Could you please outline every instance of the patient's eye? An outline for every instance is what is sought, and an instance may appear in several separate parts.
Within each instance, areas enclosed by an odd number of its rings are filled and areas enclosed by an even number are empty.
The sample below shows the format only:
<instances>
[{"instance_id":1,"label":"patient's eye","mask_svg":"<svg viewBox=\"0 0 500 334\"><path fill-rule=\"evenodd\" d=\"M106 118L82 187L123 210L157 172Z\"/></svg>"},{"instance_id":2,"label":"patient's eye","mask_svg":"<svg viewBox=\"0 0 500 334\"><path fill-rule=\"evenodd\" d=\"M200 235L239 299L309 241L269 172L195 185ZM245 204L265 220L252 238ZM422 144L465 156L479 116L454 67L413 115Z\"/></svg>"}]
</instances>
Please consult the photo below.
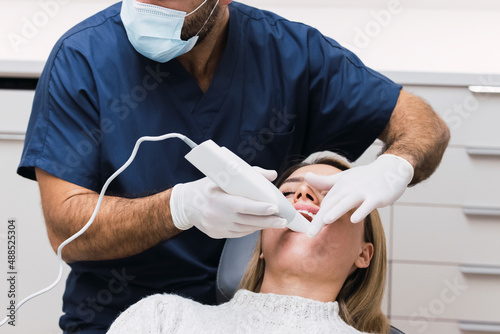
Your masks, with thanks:
<instances>
[{"instance_id":1,"label":"patient's eye","mask_svg":"<svg viewBox=\"0 0 500 334\"><path fill-rule=\"evenodd\" d=\"M290 185L286 185L282 187L281 186L280 190L285 197L291 196L295 195L295 187L290 187Z\"/></svg>"},{"instance_id":2,"label":"patient's eye","mask_svg":"<svg viewBox=\"0 0 500 334\"><path fill-rule=\"evenodd\" d=\"M293 182L285 181L285 183L279 187L279 189L285 197L294 196L296 192L298 189L299 184L297 182Z\"/></svg>"}]
</instances>

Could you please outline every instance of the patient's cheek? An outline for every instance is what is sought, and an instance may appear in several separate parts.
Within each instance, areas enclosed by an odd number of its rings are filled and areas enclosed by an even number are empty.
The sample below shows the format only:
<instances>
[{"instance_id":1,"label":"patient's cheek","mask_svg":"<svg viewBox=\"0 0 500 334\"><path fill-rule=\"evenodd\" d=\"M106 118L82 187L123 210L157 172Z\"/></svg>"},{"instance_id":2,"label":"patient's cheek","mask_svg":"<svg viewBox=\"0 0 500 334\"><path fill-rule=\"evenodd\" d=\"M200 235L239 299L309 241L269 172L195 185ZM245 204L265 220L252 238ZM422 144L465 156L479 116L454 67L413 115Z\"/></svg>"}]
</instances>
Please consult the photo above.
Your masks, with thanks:
<instances>
[{"instance_id":1,"label":"patient's cheek","mask_svg":"<svg viewBox=\"0 0 500 334\"><path fill-rule=\"evenodd\" d=\"M338 249L338 245L324 237L329 234L320 234L314 238L309 238L306 234L287 231L279 233L279 230L266 230L263 235L263 249L266 261L266 265L268 264L276 266L280 270L289 270L304 274L311 274L321 272L332 267L338 257L335 253Z\"/></svg>"}]
</instances>

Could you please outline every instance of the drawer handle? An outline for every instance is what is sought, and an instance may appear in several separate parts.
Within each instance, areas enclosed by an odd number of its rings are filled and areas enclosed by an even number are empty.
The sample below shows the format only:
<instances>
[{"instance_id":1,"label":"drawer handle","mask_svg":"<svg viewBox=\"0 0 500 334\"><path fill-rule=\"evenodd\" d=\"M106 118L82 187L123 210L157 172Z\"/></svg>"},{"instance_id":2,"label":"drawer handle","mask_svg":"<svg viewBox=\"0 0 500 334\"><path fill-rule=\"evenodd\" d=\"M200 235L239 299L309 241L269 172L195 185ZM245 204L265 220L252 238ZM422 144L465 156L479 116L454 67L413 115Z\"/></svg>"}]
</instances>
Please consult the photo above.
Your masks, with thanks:
<instances>
[{"instance_id":1,"label":"drawer handle","mask_svg":"<svg viewBox=\"0 0 500 334\"><path fill-rule=\"evenodd\" d=\"M500 87L498 86L469 86L468 89L473 93L483 93L496 94L500 93Z\"/></svg>"},{"instance_id":2,"label":"drawer handle","mask_svg":"<svg viewBox=\"0 0 500 334\"><path fill-rule=\"evenodd\" d=\"M25 139L25 134L23 133L1 133L0 131L0 140L9 141L24 141Z\"/></svg>"},{"instance_id":3,"label":"drawer handle","mask_svg":"<svg viewBox=\"0 0 500 334\"><path fill-rule=\"evenodd\" d=\"M500 217L500 208L479 207L467 206L463 206L463 211L465 215L481 216L496 217Z\"/></svg>"},{"instance_id":4,"label":"drawer handle","mask_svg":"<svg viewBox=\"0 0 500 334\"><path fill-rule=\"evenodd\" d=\"M500 276L500 268L496 267L484 267L465 265L461 265L460 268L460 272L464 274L485 275L491 275Z\"/></svg>"},{"instance_id":5,"label":"drawer handle","mask_svg":"<svg viewBox=\"0 0 500 334\"><path fill-rule=\"evenodd\" d=\"M500 324L490 324L474 323L470 323L460 322L459 325L459 329L462 331L487 332L488 333L500 333Z\"/></svg>"},{"instance_id":6,"label":"drawer handle","mask_svg":"<svg viewBox=\"0 0 500 334\"><path fill-rule=\"evenodd\" d=\"M500 157L500 148L479 147L466 147L466 151L469 155L474 156L496 156Z\"/></svg>"}]
</instances>

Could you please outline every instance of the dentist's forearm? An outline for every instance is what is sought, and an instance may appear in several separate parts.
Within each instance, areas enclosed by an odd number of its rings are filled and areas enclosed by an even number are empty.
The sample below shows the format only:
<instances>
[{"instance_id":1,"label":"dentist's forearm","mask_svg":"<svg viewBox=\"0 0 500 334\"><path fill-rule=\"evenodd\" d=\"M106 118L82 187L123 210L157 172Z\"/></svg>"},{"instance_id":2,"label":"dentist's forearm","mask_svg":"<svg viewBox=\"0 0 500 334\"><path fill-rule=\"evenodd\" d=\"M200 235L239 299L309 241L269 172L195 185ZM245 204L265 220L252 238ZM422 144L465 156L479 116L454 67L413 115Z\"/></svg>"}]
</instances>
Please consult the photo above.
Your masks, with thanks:
<instances>
[{"instance_id":1,"label":"dentist's forearm","mask_svg":"<svg viewBox=\"0 0 500 334\"><path fill-rule=\"evenodd\" d=\"M386 144L382 153L397 155L407 160L414 168L414 177L409 185L414 185L428 178L437 168L441 160L450 138L450 133L446 124L434 111L427 103L418 97L402 90L395 109L387 126L379 138Z\"/></svg>"},{"instance_id":2,"label":"dentist's forearm","mask_svg":"<svg viewBox=\"0 0 500 334\"><path fill-rule=\"evenodd\" d=\"M63 259L67 262L109 260L132 256L144 251L172 237L180 232L174 225L170 214L169 204L171 189L145 198L130 199L108 196L104 197L98 213L94 222L86 232L65 247L62 252ZM98 199L99 194L57 178L37 168L37 177L40 187L43 209L50 242L55 252L62 242L77 232L87 223L93 212Z\"/></svg>"}]
</instances>

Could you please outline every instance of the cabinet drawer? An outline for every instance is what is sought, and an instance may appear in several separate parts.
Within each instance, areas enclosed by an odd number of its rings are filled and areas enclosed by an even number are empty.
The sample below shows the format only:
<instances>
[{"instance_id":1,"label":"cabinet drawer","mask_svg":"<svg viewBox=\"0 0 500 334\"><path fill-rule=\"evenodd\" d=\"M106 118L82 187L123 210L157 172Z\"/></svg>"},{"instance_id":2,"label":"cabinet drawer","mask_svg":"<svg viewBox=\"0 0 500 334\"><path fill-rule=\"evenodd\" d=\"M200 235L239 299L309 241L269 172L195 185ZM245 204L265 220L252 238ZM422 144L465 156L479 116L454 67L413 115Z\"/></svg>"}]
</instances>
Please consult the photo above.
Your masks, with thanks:
<instances>
[{"instance_id":1,"label":"cabinet drawer","mask_svg":"<svg viewBox=\"0 0 500 334\"><path fill-rule=\"evenodd\" d=\"M500 123L500 94L477 93L473 93L466 87L424 86L405 86L405 89L421 97L429 103L448 125L451 131L451 136L450 145L467 146L483 146L500 148L500 131L497 130Z\"/></svg>"},{"instance_id":2,"label":"cabinet drawer","mask_svg":"<svg viewBox=\"0 0 500 334\"><path fill-rule=\"evenodd\" d=\"M442 162L434 174L427 180L413 187L407 189L404 195L399 199L398 203L409 204L432 204L489 207L500 208L500 156L478 155L463 148L457 148L449 147L444 154ZM356 165L365 165L374 161L382 148L382 144L378 141L365 151L363 155L356 161Z\"/></svg>"},{"instance_id":3,"label":"cabinet drawer","mask_svg":"<svg viewBox=\"0 0 500 334\"><path fill-rule=\"evenodd\" d=\"M413 321L424 320L430 321L442 319L455 320L473 322L498 322L500 313L500 275L480 275L462 274L458 266L409 264L401 263L393 263L392 270L391 311L395 317L407 317Z\"/></svg>"},{"instance_id":4,"label":"cabinet drawer","mask_svg":"<svg viewBox=\"0 0 500 334\"><path fill-rule=\"evenodd\" d=\"M466 215L463 209L459 208L427 207L400 205L394 205L393 237L393 260L434 262L461 264L467 265L500 266L500 216L476 215Z\"/></svg>"},{"instance_id":5,"label":"cabinet drawer","mask_svg":"<svg viewBox=\"0 0 500 334\"><path fill-rule=\"evenodd\" d=\"M500 323L496 324L470 323L451 322L441 321L426 321L422 319L418 320L412 319L396 319L391 321L391 324L402 331L409 334L413 333L432 334L488 334L500 333Z\"/></svg>"},{"instance_id":6,"label":"cabinet drawer","mask_svg":"<svg viewBox=\"0 0 500 334\"><path fill-rule=\"evenodd\" d=\"M403 332L409 334L415 333L428 334L463 334L459 328L458 323L454 322L436 322L428 321L424 319L412 319L408 318L406 319L397 319L391 320L391 325L397 328Z\"/></svg>"},{"instance_id":7,"label":"cabinet drawer","mask_svg":"<svg viewBox=\"0 0 500 334\"><path fill-rule=\"evenodd\" d=\"M0 141L0 149L2 161L0 165L0 212L1 216L0 233L0 268L4 268L3 273L7 273L7 219L16 219L16 262L18 302L27 296L52 284L58 273L58 265L57 258L49 242L40 203L40 195L37 183L16 175L16 169L20 159L24 143L20 141ZM63 276L61 282L49 293L31 300L24 305L17 314L15 328L6 324L0 329L0 333L62 333L58 326L58 320L62 313L62 298L65 285L64 283L69 272L69 268L65 263ZM0 282L0 305L8 305L9 301L7 294L9 287L4 275ZM5 318L5 312L1 317Z\"/></svg>"},{"instance_id":8,"label":"cabinet drawer","mask_svg":"<svg viewBox=\"0 0 500 334\"><path fill-rule=\"evenodd\" d=\"M18 90L0 90L0 134L24 134L27 128L35 92L34 91Z\"/></svg>"},{"instance_id":9,"label":"cabinet drawer","mask_svg":"<svg viewBox=\"0 0 500 334\"><path fill-rule=\"evenodd\" d=\"M411 188L407 189L404 195L400 198L399 202L404 204L413 203L468 206L496 207L500 207L500 156L481 156L468 154L465 149L457 148L448 148L445 153L441 164L435 173L427 180Z\"/></svg>"}]
</instances>

